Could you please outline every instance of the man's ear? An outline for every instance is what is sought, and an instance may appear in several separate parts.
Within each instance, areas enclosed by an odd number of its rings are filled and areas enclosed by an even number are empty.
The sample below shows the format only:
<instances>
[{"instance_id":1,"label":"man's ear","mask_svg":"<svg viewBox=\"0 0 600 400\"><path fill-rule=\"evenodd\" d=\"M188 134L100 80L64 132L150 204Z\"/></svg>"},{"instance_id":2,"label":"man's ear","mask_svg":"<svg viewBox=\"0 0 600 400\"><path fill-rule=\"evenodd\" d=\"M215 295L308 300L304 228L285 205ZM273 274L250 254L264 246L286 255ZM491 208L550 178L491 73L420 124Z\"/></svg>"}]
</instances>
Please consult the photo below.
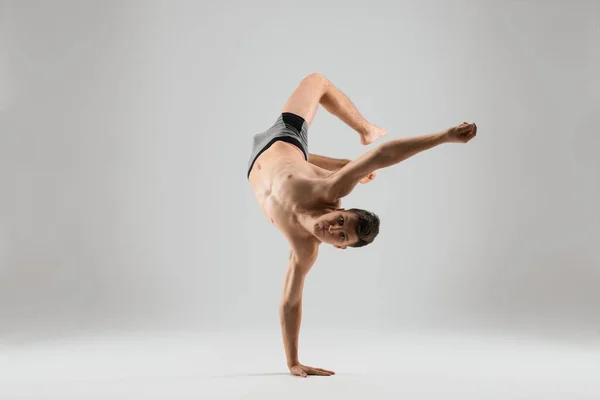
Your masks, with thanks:
<instances>
[{"instance_id":1,"label":"man's ear","mask_svg":"<svg viewBox=\"0 0 600 400\"><path fill-rule=\"evenodd\" d=\"M337 208L334 210L339 211L345 211L345 208Z\"/></svg>"}]
</instances>

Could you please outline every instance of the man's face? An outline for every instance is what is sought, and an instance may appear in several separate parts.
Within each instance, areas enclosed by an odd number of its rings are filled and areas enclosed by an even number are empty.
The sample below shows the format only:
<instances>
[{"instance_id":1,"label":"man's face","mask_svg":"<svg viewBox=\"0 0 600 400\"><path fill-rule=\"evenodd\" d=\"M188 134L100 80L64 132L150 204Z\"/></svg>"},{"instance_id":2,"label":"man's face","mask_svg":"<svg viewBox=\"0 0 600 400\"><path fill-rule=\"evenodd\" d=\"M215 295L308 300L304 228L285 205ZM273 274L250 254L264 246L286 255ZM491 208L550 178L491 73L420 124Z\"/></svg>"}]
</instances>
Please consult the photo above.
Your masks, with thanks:
<instances>
[{"instance_id":1,"label":"man's face","mask_svg":"<svg viewBox=\"0 0 600 400\"><path fill-rule=\"evenodd\" d=\"M356 234L355 225L357 221L355 215L352 213L347 212L342 209L321 216L316 222L313 228L315 236L323 242L330 244L337 248L344 249L348 246L359 241Z\"/></svg>"}]
</instances>

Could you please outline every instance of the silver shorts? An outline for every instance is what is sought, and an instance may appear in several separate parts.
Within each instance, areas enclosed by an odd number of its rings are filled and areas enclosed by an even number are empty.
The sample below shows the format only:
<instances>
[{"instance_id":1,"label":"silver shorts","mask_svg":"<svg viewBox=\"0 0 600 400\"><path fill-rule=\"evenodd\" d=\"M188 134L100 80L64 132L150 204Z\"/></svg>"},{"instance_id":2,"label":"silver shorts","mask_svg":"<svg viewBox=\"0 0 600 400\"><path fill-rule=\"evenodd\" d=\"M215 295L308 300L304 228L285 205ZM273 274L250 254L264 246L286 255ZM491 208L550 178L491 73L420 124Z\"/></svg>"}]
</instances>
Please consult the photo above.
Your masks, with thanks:
<instances>
[{"instance_id":1,"label":"silver shorts","mask_svg":"<svg viewBox=\"0 0 600 400\"><path fill-rule=\"evenodd\" d=\"M267 131L254 135L252 145L251 155L248 163L247 178L249 178L250 173L256 159L274 143L278 141L284 141L292 144L298 147L303 153L307 161L308 159L308 139L307 135L308 125L302 117L291 113L282 113L277 120Z\"/></svg>"}]
</instances>

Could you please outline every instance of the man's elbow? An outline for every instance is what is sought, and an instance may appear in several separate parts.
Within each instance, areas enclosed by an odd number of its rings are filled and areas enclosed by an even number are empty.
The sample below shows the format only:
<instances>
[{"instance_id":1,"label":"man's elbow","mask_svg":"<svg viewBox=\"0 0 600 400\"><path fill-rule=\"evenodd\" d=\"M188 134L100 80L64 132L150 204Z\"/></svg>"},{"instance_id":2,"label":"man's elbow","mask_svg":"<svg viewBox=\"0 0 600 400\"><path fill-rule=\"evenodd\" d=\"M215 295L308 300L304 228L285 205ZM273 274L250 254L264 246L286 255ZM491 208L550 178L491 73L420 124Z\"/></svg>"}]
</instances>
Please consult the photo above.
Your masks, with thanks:
<instances>
[{"instance_id":1,"label":"man's elbow","mask_svg":"<svg viewBox=\"0 0 600 400\"><path fill-rule=\"evenodd\" d=\"M392 164L394 159L393 148L391 148L390 144L391 143L388 142L381 144L374 149L373 150L373 170L384 168Z\"/></svg>"}]
</instances>

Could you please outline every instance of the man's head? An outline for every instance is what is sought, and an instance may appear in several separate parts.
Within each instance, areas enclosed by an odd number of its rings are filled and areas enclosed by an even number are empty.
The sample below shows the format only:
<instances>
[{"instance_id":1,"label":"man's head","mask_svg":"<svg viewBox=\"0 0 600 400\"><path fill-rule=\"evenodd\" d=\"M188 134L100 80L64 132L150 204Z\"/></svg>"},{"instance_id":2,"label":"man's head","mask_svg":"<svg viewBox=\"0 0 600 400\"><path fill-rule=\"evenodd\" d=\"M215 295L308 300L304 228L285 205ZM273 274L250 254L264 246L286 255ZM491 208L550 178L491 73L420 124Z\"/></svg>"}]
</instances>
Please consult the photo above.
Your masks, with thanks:
<instances>
[{"instance_id":1,"label":"man's head","mask_svg":"<svg viewBox=\"0 0 600 400\"><path fill-rule=\"evenodd\" d=\"M378 234L380 221L377 215L371 212L360 209L341 209L325 214L318 218L313 227L315 235L322 241L332 245L337 248L344 249L348 246L353 247L362 247L372 242Z\"/></svg>"}]
</instances>

